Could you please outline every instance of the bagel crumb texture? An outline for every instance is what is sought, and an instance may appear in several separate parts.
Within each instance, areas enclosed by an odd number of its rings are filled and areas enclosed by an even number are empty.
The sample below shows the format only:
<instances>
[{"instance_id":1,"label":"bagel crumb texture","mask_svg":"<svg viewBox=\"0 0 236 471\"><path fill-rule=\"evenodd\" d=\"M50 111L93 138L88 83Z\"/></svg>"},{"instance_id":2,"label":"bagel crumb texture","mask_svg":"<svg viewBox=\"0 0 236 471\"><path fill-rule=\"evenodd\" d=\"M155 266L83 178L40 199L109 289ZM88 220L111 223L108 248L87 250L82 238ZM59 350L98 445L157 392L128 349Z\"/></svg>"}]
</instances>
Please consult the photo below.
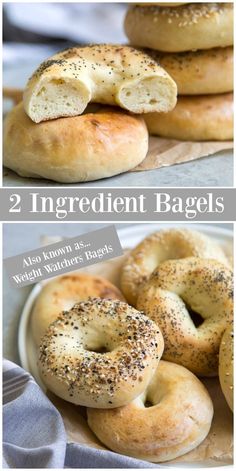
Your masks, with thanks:
<instances>
[{"instance_id":1,"label":"bagel crumb texture","mask_svg":"<svg viewBox=\"0 0 236 471\"><path fill-rule=\"evenodd\" d=\"M70 48L56 54L41 64L29 80L23 98L25 111L32 120L37 123L43 121L65 116L74 116L82 114L90 102L118 106L134 113L140 114L155 111L170 111L176 105L177 89L175 82L161 66L146 53L129 46L102 44L98 45L93 44L88 46Z\"/></svg>"}]
</instances>

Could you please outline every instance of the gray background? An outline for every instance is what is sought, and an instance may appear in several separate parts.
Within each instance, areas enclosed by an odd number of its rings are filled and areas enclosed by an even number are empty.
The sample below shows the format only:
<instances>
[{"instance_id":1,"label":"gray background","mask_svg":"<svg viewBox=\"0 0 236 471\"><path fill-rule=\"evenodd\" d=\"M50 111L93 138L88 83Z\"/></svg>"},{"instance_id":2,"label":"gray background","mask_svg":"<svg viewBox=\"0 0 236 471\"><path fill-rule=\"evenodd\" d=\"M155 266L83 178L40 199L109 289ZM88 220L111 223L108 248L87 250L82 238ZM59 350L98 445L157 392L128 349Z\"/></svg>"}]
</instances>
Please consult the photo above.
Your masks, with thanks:
<instances>
[{"instance_id":1,"label":"gray background","mask_svg":"<svg viewBox=\"0 0 236 471\"><path fill-rule=\"evenodd\" d=\"M52 224L42 223L28 223L8 224L3 224L3 258L10 257L40 247L40 236L52 236L73 237L78 235L104 227L102 223L98 224L84 223L86 224L67 223L69 224L61 223ZM21 312L28 296L33 286L29 286L20 289L11 287L5 270L3 276L3 351L4 357L17 363L19 363L17 347L17 340L18 326ZM232 228L232 224L211 224L219 227ZM126 227L130 226L130 224L115 224L116 228Z\"/></svg>"},{"instance_id":2,"label":"gray background","mask_svg":"<svg viewBox=\"0 0 236 471\"><path fill-rule=\"evenodd\" d=\"M0 209L0 219L5 222L10 221L34 222L43 221L54 222L52 221L97 222L104 221L129 223L142 222L163 222L176 221L180 222L189 221L208 222L208 221L221 223L236 220L236 206L231 204L235 199L235 189L231 188L222 189L184 188L166 189L146 188L117 188L112 191L109 187L103 190L92 188L79 189L73 188L68 189L62 188L58 196L58 188L36 189L29 190L25 188L17 189L0 189L1 204ZM41 207L45 198L51 202L50 206ZM57 207L63 207L63 218L58 214ZM74 198L75 206L70 206L70 197ZM37 200L37 207L33 203L32 198ZM162 203L167 201L168 205L162 204L158 205L157 201ZM107 199L111 204L107 205ZM127 201L133 203L127 205Z\"/></svg>"}]
</instances>

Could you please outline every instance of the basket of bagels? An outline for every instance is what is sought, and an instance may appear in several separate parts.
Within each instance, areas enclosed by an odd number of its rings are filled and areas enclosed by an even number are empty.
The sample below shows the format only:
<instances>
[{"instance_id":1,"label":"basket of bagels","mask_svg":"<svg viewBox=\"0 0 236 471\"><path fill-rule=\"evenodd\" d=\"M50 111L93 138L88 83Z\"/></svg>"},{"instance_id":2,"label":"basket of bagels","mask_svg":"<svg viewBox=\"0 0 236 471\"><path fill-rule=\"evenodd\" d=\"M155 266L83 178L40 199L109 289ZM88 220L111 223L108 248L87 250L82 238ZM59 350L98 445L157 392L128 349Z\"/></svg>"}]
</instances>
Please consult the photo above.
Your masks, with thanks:
<instances>
[{"instance_id":1,"label":"basket of bagels","mask_svg":"<svg viewBox=\"0 0 236 471\"><path fill-rule=\"evenodd\" d=\"M232 148L233 132L233 3L183 3L143 3L130 5L123 23L128 40L127 45L99 44L72 47L58 53L41 63L29 80L24 90L12 97L19 102L5 117L3 142L4 165L22 177L47 179L66 184L97 180L137 169L145 170L178 163L214 153L220 150ZM157 145L154 162L148 162L151 141ZM160 163L159 157L162 152L163 140L167 138L164 162ZM191 143L185 156L184 142ZM4 92L9 98L9 89Z\"/></svg>"},{"instance_id":2,"label":"basket of bagels","mask_svg":"<svg viewBox=\"0 0 236 471\"><path fill-rule=\"evenodd\" d=\"M117 453L153 463L169 463L228 464L232 464L233 358L233 281L232 262L230 254L218 240L203 232L182 227L165 228L152 233L151 225L142 240L118 258L92 266L86 271L78 271L54 278L44 283L34 300L30 314L28 338L32 339L35 355L30 354L31 372L37 375L42 386L63 417L69 441L86 444L91 447L110 450Z\"/></svg>"}]
</instances>

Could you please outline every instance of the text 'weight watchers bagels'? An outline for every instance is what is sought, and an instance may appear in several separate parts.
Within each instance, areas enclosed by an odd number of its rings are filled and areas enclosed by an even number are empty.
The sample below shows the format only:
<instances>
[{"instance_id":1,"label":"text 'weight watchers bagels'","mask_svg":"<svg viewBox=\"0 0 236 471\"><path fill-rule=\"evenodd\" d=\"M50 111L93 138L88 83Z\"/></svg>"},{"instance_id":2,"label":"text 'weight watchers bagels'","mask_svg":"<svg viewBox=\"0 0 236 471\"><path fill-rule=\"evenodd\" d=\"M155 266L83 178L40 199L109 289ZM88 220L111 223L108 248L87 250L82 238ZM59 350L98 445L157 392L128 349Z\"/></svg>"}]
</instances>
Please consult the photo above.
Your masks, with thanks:
<instances>
[{"instance_id":1,"label":"text 'weight watchers bagels'","mask_svg":"<svg viewBox=\"0 0 236 471\"><path fill-rule=\"evenodd\" d=\"M24 107L26 112L33 121L37 123L55 118L80 115L90 102L119 106L134 113L143 113L155 111L161 111L166 112L172 109L176 103L177 86L169 75L152 59L148 55L129 46L113 45L93 45L85 47L75 47L59 53L55 55L40 65L29 81L24 94Z\"/></svg>"},{"instance_id":2,"label":"text 'weight watchers bagels'","mask_svg":"<svg viewBox=\"0 0 236 471\"><path fill-rule=\"evenodd\" d=\"M63 183L72 183L90 181L113 176L129 170L137 166L146 156L148 149L148 131L142 118L119 109L101 107L95 112L88 112L80 116L47 121L36 124L25 114L22 103L11 110L7 116L4 123L3 154L4 165L24 177L44 178Z\"/></svg>"},{"instance_id":3,"label":"text 'weight watchers bagels'","mask_svg":"<svg viewBox=\"0 0 236 471\"><path fill-rule=\"evenodd\" d=\"M146 47L160 51L173 52L188 51L200 49L208 49L218 47L233 46L233 3L203 3L199 2L173 8L153 6L147 7L131 6L127 13L125 21L125 30L130 42L134 46Z\"/></svg>"}]
</instances>

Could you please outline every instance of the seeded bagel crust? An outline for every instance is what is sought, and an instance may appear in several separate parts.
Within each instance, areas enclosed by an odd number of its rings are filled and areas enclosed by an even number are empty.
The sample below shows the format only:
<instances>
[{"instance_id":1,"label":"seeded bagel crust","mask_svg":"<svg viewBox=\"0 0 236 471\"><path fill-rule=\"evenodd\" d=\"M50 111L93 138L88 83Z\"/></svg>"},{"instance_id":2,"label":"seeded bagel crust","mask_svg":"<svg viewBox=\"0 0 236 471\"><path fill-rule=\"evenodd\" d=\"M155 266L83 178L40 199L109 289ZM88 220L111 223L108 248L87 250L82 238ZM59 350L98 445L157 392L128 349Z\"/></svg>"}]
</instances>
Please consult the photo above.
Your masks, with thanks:
<instances>
[{"instance_id":1,"label":"seeded bagel crust","mask_svg":"<svg viewBox=\"0 0 236 471\"><path fill-rule=\"evenodd\" d=\"M111 299L124 301L124 297L117 287L102 277L94 276L84 273L75 273L71 274L65 275L56 278L46 284L42 289L35 302L32 313L31 320L31 326L34 339L38 346L42 337L51 323L53 323L61 312L71 309L78 302L83 301L91 297L106 299Z\"/></svg>"},{"instance_id":2,"label":"seeded bagel crust","mask_svg":"<svg viewBox=\"0 0 236 471\"><path fill-rule=\"evenodd\" d=\"M234 387L234 353L234 332L233 325L230 325L225 331L222 337L220 346L219 357L219 377L222 390L224 394L226 400L231 410L233 411Z\"/></svg>"},{"instance_id":3,"label":"seeded bagel crust","mask_svg":"<svg viewBox=\"0 0 236 471\"><path fill-rule=\"evenodd\" d=\"M216 376L218 372L218 357L221 339L224 331L232 322L233 318L233 275L232 271L217 261L208 259L205 260L193 257L180 260L171 260L164 262L154 271L146 284L142 286L137 303L137 308L143 310L147 316L159 325L164 337L165 347L163 359L180 364L199 376ZM198 314L196 324L192 321Z\"/></svg>"},{"instance_id":4,"label":"seeded bagel crust","mask_svg":"<svg viewBox=\"0 0 236 471\"><path fill-rule=\"evenodd\" d=\"M213 407L211 399L207 391L200 381L188 370L178 365L169 362L161 361L150 383L144 393L125 407L111 410L88 409L87 412L89 425L100 441L113 451L137 458L153 462L162 462L174 459L190 451L199 445L206 437L210 429L213 413Z\"/></svg>"},{"instance_id":5,"label":"seeded bagel crust","mask_svg":"<svg viewBox=\"0 0 236 471\"><path fill-rule=\"evenodd\" d=\"M175 83L169 75L153 60L143 52L128 46L116 45L92 45L84 47L75 47L59 53L42 63L30 79L24 92L24 108L29 117L37 123L56 118L80 115L86 108L88 104L92 102L109 105L116 105L134 113L142 113L158 111L166 112L172 109L176 103L177 88Z\"/></svg>"},{"instance_id":6,"label":"seeded bagel crust","mask_svg":"<svg viewBox=\"0 0 236 471\"><path fill-rule=\"evenodd\" d=\"M220 261L229 267L229 262L219 244L207 236L199 232L187 229L169 229L156 232L148 236L132 250L126 259L122 268L121 277L121 289L129 303L135 306L137 301L137 297L142 289L142 285L147 281L154 270L162 262L169 259L179 259L189 257L211 258Z\"/></svg>"},{"instance_id":7,"label":"seeded bagel crust","mask_svg":"<svg viewBox=\"0 0 236 471\"><path fill-rule=\"evenodd\" d=\"M61 313L58 318L48 329L41 342L39 360L39 368L42 379L48 388L58 396L77 405L99 408L112 408L127 404L143 392L149 383L159 362L164 347L162 335L157 325L143 314L121 301L103 300L99 298L89 298L89 300L76 304L70 311Z\"/></svg>"},{"instance_id":8,"label":"seeded bagel crust","mask_svg":"<svg viewBox=\"0 0 236 471\"><path fill-rule=\"evenodd\" d=\"M225 93L233 91L233 80L234 58L233 47L230 46L222 48L222 47L205 50L192 51L177 53L163 53L152 50L145 51L154 59L167 71L177 84L178 92L179 95L208 95Z\"/></svg>"},{"instance_id":9,"label":"seeded bagel crust","mask_svg":"<svg viewBox=\"0 0 236 471\"><path fill-rule=\"evenodd\" d=\"M175 52L188 51L202 49L209 49L217 47L233 46L233 3L199 3L192 3L174 8L163 8L156 5L147 7L131 6L127 13L125 21L125 30L131 44L135 46L139 46L166 52Z\"/></svg>"}]
</instances>

